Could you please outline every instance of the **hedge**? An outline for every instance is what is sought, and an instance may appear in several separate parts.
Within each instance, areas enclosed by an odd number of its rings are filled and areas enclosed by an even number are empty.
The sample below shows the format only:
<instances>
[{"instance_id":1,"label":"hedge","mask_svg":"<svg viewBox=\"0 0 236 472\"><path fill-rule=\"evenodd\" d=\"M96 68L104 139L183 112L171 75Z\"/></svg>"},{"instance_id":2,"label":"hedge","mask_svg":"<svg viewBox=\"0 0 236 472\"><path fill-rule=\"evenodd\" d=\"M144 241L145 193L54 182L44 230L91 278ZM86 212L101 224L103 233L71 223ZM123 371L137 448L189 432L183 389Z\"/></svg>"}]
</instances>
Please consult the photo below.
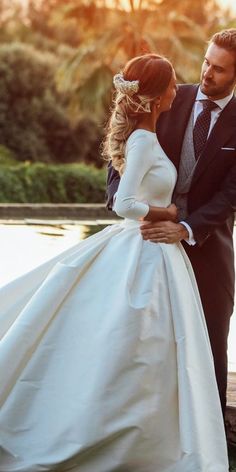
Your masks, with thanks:
<instances>
[{"instance_id":1,"label":"hedge","mask_svg":"<svg viewBox=\"0 0 236 472\"><path fill-rule=\"evenodd\" d=\"M41 163L26 163L10 166L0 165L0 203L103 203L105 200L106 176L106 169L96 169L95 167L82 164L49 165Z\"/></svg>"}]
</instances>

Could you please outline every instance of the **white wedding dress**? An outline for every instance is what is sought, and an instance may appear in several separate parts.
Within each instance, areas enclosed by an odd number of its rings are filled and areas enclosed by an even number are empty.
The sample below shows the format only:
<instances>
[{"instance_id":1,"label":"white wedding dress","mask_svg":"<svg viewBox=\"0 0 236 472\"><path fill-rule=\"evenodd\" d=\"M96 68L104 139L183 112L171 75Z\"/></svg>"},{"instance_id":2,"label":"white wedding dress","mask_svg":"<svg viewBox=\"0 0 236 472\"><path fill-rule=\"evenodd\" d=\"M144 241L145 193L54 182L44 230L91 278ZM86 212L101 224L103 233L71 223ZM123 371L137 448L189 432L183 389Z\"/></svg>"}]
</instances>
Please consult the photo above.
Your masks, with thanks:
<instances>
[{"instance_id":1,"label":"white wedding dress","mask_svg":"<svg viewBox=\"0 0 236 472\"><path fill-rule=\"evenodd\" d=\"M141 239L139 218L148 213L148 204L165 207L170 204L172 192L176 181L176 170L161 148L154 133L136 129L129 138L126 147L127 166L121 180L116 201L116 212L126 218L119 223L107 228L4 287L0 292L0 324L1 328L0 359L0 472L70 471L75 472L226 472L228 468L226 445L210 347L206 327L194 276L188 258L180 244L157 244Z\"/></svg>"}]
</instances>

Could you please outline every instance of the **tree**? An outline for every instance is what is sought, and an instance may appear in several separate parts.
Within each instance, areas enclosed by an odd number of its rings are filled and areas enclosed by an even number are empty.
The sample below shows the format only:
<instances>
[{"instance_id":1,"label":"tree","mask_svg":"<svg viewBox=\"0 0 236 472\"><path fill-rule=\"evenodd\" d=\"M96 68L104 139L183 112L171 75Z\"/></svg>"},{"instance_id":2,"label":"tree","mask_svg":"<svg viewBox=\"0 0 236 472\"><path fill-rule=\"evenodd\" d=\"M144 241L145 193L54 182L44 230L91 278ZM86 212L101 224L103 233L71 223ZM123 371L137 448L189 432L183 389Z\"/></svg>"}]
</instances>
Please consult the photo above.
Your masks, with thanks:
<instances>
[{"instance_id":1,"label":"tree","mask_svg":"<svg viewBox=\"0 0 236 472\"><path fill-rule=\"evenodd\" d=\"M0 46L0 92L1 96L0 113L0 143L12 151L18 159L33 161L39 160L47 162L55 160L71 160L77 156L77 147L75 143L70 122L60 102L60 98L55 87L54 78L56 63L56 58L51 54L43 54L31 47L17 43Z\"/></svg>"},{"instance_id":2,"label":"tree","mask_svg":"<svg viewBox=\"0 0 236 472\"><path fill-rule=\"evenodd\" d=\"M66 4L65 0L29 0L27 10L27 20L29 23L32 31L39 33L44 37L55 40L59 43L66 43L73 47L77 47L82 40L80 32L76 21L72 18L68 22L63 21L62 15L66 8Z\"/></svg>"},{"instance_id":3,"label":"tree","mask_svg":"<svg viewBox=\"0 0 236 472\"><path fill-rule=\"evenodd\" d=\"M84 28L84 40L73 57L63 65L58 76L58 82L61 90L71 90L72 94L72 103L70 109L73 117L78 113L93 115L101 122L107 110L111 99L112 81L113 74L122 67L128 59L136 55L151 51L160 53L170 58L176 69L178 78L181 82L198 80L203 51L208 34L209 26L207 22L210 13L212 19L210 25L211 29L217 20L217 10L215 0L199 0L197 6L188 0L136 0L129 0L129 7L126 12L122 7L120 1L116 0L116 8L108 8L104 2L100 3L70 0L67 6L65 14L65 21L74 18L78 23L78 29L82 24Z\"/></svg>"}]
</instances>

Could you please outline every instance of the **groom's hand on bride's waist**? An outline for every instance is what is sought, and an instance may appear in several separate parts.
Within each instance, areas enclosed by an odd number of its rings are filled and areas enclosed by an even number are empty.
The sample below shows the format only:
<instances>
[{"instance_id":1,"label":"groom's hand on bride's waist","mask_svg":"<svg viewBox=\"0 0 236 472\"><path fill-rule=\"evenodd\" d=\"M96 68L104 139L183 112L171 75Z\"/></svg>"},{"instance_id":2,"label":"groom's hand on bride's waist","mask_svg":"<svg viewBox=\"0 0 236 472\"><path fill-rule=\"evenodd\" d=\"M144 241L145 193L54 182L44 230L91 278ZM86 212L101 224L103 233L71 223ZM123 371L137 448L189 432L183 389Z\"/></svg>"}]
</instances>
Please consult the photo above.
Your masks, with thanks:
<instances>
[{"instance_id":1,"label":"groom's hand on bride's waist","mask_svg":"<svg viewBox=\"0 0 236 472\"><path fill-rule=\"evenodd\" d=\"M186 228L183 224L179 223L175 223L170 221L162 221L158 222L149 222L142 225L140 229L144 240L149 240L149 241L158 243L159 242L170 244L178 242L182 240L186 240L189 238L189 234Z\"/></svg>"}]
</instances>

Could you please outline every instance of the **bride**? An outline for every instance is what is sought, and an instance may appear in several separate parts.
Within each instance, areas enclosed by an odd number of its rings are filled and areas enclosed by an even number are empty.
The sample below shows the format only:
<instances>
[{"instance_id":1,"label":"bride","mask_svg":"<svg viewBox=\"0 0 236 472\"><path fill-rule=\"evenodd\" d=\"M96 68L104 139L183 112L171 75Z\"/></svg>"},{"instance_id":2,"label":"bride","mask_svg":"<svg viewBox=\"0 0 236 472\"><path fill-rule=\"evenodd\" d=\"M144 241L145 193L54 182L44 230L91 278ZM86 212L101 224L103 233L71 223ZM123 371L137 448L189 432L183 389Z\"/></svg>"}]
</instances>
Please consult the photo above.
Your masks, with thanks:
<instances>
[{"instance_id":1,"label":"bride","mask_svg":"<svg viewBox=\"0 0 236 472\"><path fill-rule=\"evenodd\" d=\"M210 346L199 296L191 265L181 245L156 244L142 239L139 227L143 220L176 220L177 208L170 204L176 180L176 170L159 145L155 132L155 124L161 112L169 110L176 93L176 80L173 68L166 59L155 54L148 54L133 59L127 63L123 72L115 76L116 99L110 120L104 151L122 176L115 203L115 212L124 218L121 222L107 228L4 287L0 292L1 337L0 350L0 472L31 472L48 471L101 472L226 472L228 468L225 435Z\"/></svg>"}]
</instances>

